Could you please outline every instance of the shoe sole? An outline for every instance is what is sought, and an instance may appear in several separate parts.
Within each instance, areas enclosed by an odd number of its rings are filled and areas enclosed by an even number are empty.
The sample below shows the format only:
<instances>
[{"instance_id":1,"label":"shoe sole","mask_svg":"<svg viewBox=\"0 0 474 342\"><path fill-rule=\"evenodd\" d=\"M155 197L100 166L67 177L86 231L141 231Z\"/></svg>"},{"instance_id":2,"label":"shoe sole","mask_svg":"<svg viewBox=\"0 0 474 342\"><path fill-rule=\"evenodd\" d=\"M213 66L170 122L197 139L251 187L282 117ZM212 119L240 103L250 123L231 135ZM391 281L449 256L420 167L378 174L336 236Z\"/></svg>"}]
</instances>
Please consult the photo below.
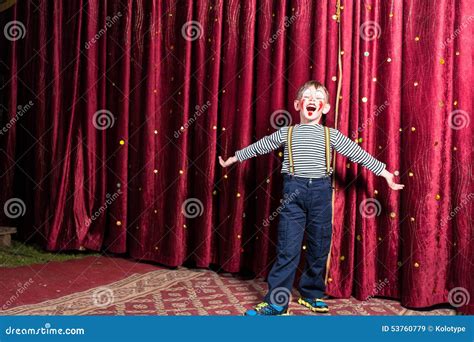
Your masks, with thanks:
<instances>
[{"instance_id":1,"label":"shoe sole","mask_svg":"<svg viewBox=\"0 0 474 342\"><path fill-rule=\"evenodd\" d=\"M287 316L291 315L290 311L288 309L288 311L280 315L272 315L275 316ZM245 316L252 317L250 316L249 316L244 313L243 316ZM266 315L262 315L260 316L264 316ZM256 316L258 316L257 314Z\"/></svg>"},{"instance_id":2,"label":"shoe sole","mask_svg":"<svg viewBox=\"0 0 474 342\"><path fill-rule=\"evenodd\" d=\"M306 307L312 311L318 313L325 313L329 312L329 308L316 308L312 306L312 305L305 301L301 299L298 299L298 304L302 305Z\"/></svg>"}]
</instances>

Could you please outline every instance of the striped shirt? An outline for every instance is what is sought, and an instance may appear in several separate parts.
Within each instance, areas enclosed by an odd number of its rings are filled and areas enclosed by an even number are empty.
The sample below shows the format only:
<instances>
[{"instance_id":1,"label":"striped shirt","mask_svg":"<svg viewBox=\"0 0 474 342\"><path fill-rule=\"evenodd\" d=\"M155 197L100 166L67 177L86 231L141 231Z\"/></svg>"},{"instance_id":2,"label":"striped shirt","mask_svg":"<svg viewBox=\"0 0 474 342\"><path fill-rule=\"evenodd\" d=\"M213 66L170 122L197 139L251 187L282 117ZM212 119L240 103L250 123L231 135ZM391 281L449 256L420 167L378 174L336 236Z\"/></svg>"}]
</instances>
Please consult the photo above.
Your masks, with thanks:
<instances>
[{"instance_id":1,"label":"striped shirt","mask_svg":"<svg viewBox=\"0 0 474 342\"><path fill-rule=\"evenodd\" d=\"M295 176L311 178L319 178L327 176L326 165L324 126L320 125L296 124L293 129L292 144L294 171ZM354 142L344 135L337 129L330 128L330 150L332 155L333 148L339 153L347 157L353 162L358 163L365 167L378 176L385 169L386 165L373 157ZM284 157L281 173L289 173L289 162L287 143L288 127L282 127L281 129L236 152L235 155L240 162L258 155L262 155L270 152L285 144Z\"/></svg>"}]
</instances>

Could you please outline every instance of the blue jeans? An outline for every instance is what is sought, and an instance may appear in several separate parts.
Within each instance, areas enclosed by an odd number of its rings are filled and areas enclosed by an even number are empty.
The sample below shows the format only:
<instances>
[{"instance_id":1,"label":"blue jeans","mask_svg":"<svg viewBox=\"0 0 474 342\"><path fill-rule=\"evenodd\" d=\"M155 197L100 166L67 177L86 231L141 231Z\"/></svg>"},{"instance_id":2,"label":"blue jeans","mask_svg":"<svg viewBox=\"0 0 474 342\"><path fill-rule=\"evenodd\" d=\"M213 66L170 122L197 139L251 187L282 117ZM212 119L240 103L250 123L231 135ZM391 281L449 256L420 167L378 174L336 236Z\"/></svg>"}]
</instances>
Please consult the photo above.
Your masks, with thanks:
<instances>
[{"instance_id":1,"label":"blue jeans","mask_svg":"<svg viewBox=\"0 0 474 342\"><path fill-rule=\"evenodd\" d=\"M304 233L307 233L306 263L299 284L299 292L303 297L314 298L323 298L325 291L325 269L330 247L332 232L332 189L330 177L318 178L307 178L297 177L284 174L283 201L280 207L280 219L278 229L278 235L277 256L268 277L268 292L265 298L266 302L284 306L288 304L281 300L285 297L289 297L292 288L297 268L299 263Z\"/></svg>"}]
</instances>

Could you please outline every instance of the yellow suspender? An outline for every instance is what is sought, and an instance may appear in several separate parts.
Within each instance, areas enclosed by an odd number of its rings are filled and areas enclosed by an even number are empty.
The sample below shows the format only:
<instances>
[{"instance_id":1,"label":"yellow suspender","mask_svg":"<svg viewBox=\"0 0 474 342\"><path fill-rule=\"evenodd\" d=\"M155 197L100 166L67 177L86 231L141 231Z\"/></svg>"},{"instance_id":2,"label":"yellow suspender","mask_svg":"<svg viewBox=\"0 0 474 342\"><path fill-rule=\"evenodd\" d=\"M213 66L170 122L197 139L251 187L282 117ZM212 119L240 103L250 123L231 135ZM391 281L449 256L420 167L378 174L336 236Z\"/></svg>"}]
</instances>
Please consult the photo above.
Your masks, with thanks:
<instances>
[{"instance_id":1,"label":"yellow suspender","mask_svg":"<svg viewBox=\"0 0 474 342\"><path fill-rule=\"evenodd\" d=\"M289 159L289 170L290 174L294 175L294 167L292 151L292 134L294 126L289 126L287 140L287 144Z\"/></svg>"},{"instance_id":2,"label":"yellow suspender","mask_svg":"<svg viewBox=\"0 0 474 342\"><path fill-rule=\"evenodd\" d=\"M326 171L327 175L330 175L331 168L330 165L330 134L329 127L324 127L325 131L325 143L326 161Z\"/></svg>"}]
</instances>

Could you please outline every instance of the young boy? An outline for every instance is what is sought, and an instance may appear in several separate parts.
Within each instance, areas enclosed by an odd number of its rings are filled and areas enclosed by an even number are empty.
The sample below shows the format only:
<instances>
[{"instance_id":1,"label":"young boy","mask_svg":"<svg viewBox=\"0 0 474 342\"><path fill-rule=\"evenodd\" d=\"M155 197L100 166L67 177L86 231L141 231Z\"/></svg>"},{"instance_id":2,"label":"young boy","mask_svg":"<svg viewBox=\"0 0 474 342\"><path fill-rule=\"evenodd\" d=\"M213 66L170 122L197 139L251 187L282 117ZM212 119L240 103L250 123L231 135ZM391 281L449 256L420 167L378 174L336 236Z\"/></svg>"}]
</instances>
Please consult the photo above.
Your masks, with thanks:
<instances>
[{"instance_id":1,"label":"young boy","mask_svg":"<svg viewBox=\"0 0 474 342\"><path fill-rule=\"evenodd\" d=\"M386 165L373 157L336 129L325 127L319 124L322 114L329 113L328 90L318 81L308 81L298 91L294 104L295 110L299 111L301 123L291 127L284 127L241 150L225 161L219 155L219 161L222 167L226 167L238 161L243 161L255 156L265 154L285 144L284 158L282 169L284 180L283 195L287 199L280 213L278 233L277 258L268 276L268 292L263 301L252 310L247 310L246 315L281 315L287 313L291 291L300 257L301 246L305 230L307 234L307 259L299 284L300 297L298 303L307 307L315 312L329 312L328 306L322 299L325 293L325 268L332 236L332 195L330 157L332 149L349 158L353 162L359 163L377 175L385 178L390 188L397 190L403 189L404 185L395 183L393 174L386 170Z\"/></svg>"}]
</instances>

